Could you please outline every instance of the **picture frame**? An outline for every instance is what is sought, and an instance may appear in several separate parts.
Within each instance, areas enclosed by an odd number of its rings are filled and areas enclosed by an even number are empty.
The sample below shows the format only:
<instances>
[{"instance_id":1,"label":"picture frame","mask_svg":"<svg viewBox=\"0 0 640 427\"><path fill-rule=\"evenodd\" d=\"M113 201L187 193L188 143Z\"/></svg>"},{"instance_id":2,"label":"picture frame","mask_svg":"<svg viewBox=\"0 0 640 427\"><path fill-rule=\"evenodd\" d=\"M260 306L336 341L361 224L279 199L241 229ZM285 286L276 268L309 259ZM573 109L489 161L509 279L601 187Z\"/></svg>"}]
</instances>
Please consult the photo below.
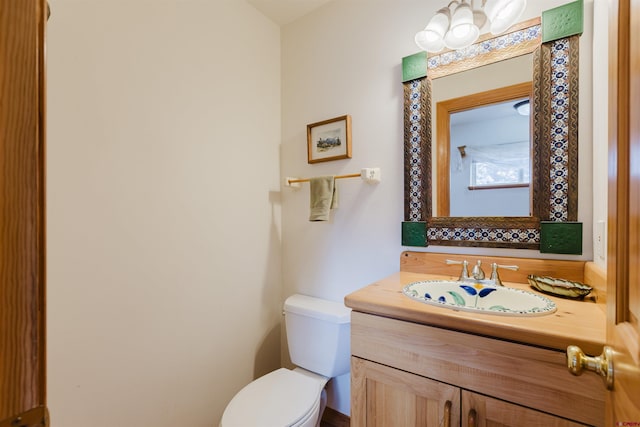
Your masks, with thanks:
<instances>
[{"instance_id":1,"label":"picture frame","mask_svg":"<svg viewBox=\"0 0 640 427\"><path fill-rule=\"evenodd\" d=\"M347 115L342 116L307 125L307 137L308 159L309 164L350 158L352 157L351 140L351 117Z\"/></svg>"}]
</instances>

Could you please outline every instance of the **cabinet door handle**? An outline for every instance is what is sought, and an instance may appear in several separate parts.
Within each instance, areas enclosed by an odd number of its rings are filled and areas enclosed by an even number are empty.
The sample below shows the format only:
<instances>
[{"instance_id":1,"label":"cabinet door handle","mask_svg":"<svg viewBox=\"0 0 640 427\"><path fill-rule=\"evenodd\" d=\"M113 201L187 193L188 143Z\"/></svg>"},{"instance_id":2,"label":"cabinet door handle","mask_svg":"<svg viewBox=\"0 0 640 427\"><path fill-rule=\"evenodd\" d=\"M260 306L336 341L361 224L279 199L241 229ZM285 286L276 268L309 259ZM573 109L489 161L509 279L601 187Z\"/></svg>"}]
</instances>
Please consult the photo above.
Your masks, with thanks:
<instances>
[{"instance_id":1,"label":"cabinet door handle","mask_svg":"<svg viewBox=\"0 0 640 427\"><path fill-rule=\"evenodd\" d=\"M447 400L444 407L444 422L443 426L446 427L451 427L451 410L452 402L448 400Z\"/></svg>"},{"instance_id":2,"label":"cabinet door handle","mask_svg":"<svg viewBox=\"0 0 640 427\"><path fill-rule=\"evenodd\" d=\"M477 414L475 410L476 409L470 409L468 413L468 427L476 427L477 425Z\"/></svg>"}]
</instances>

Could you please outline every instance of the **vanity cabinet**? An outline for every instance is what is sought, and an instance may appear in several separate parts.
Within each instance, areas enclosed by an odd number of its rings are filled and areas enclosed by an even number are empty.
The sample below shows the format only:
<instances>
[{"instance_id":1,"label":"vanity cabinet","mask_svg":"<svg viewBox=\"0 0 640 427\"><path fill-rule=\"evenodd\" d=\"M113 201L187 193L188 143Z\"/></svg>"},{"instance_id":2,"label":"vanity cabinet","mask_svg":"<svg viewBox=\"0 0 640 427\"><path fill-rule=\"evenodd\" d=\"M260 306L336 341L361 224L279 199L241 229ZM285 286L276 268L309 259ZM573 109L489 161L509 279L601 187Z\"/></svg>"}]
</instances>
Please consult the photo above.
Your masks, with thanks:
<instances>
[{"instance_id":1,"label":"vanity cabinet","mask_svg":"<svg viewBox=\"0 0 640 427\"><path fill-rule=\"evenodd\" d=\"M351 426L381 427L386 426L449 426L460 425L460 409L461 397L459 388L407 372L352 356L351 370L352 374L352 390L353 396L351 420ZM358 409L358 417L354 413L354 408Z\"/></svg>"},{"instance_id":2,"label":"vanity cabinet","mask_svg":"<svg viewBox=\"0 0 640 427\"><path fill-rule=\"evenodd\" d=\"M464 390L462 390L462 421L460 425L472 427L481 426L516 426L539 427L567 427L584 426L585 424L575 422L536 410Z\"/></svg>"},{"instance_id":3,"label":"vanity cabinet","mask_svg":"<svg viewBox=\"0 0 640 427\"><path fill-rule=\"evenodd\" d=\"M567 371L564 352L557 350L497 339L490 337L354 311L352 315L352 370L351 425L357 427L390 426L526 426L555 427L593 425L598 426L604 425L604 389L601 379L595 375L573 376Z\"/></svg>"},{"instance_id":4,"label":"vanity cabinet","mask_svg":"<svg viewBox=\"0 0 640 427\"><path fill-rule=\"evenodd\" d=\"M584 426L584 424L574 422L525 407L475 393L421 376L355 357L352 357L352 364L354 399L364 405L364 409L358 408L358 414L365 417L352 415L351 426L383 427L394 426L446 426L518 426L563 427Z\"/></svg>"}]
</instances>

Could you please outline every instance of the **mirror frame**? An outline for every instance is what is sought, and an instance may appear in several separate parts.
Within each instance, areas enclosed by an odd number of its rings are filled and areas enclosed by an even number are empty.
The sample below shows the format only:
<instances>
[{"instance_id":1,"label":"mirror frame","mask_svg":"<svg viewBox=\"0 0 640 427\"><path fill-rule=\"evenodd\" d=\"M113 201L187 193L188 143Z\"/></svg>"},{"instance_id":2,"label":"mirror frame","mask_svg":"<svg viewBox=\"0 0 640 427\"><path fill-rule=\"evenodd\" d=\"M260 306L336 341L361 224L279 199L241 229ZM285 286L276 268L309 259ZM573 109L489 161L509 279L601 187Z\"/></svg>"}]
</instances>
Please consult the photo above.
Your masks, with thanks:
<instances>
[{"instance_id":1,"label":"mirror frame","mask_svg":"<svg viewBox=\"0 0 640 427\"><path fill-rule=\"evenodd\" d=\"M405 161L405 223L424 223L424 245L524 248L540 249L540 221L577 221L577 185L578 54L579 34L543 43L540 17L513 26L508 33L496 37L486 36L470 47L457 51L448 51L427 57L426 77L407 81L404 85L405 98L404 143ZM432 217L432 122L431 87L432 79L496 62L534 52L532 84L532 190L531 217ZM415 234L421 228L405 228Z\"/></svg>"}]
</instances>

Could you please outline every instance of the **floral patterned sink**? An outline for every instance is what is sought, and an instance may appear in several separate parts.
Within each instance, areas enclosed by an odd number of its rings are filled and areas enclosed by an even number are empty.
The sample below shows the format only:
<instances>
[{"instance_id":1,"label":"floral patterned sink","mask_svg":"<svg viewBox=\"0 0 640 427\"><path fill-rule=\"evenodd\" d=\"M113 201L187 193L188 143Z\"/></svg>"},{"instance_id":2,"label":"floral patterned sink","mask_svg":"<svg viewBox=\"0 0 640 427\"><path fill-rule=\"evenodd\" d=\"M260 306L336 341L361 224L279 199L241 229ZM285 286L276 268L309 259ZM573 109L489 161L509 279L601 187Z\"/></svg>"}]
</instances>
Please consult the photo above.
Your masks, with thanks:
<instances>
[{"instance_id":1,"label":"floral patterned sink","mask_svg":"<svg viewBox=\"0 0 640 427\"><path fill-rule=\"evenodd\" d=\"M555 303L543 296L517 289L474 282L450 281L435 280L415 282L405 286L402 291L408 297L428 304L457 310L507 316L540 316L554 313L557 309Z\"/></svg>"}]
</instances>

